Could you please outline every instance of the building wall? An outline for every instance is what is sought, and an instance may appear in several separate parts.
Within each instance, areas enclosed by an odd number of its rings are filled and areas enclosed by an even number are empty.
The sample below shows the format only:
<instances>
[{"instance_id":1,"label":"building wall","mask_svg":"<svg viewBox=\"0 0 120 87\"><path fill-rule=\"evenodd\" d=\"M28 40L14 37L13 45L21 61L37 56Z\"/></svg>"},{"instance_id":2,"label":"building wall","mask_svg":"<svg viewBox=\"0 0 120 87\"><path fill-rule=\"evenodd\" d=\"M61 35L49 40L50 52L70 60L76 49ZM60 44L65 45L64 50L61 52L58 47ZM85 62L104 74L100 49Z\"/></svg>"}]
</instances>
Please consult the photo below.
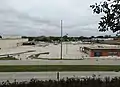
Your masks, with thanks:
<instances>
[{"instance_id":1,"label":"building wall","mask_svg":"<svg viewBox=\"0 0 120 87\"><path fill-rule=\"evenodd\" d=\"M92 38L92 40L114 40L114 38Z\"/></svg>"},{"instance_id":2,"label":"building wall","mask_svg":"<svg viewBox=\"0 0 120 87\"><path fill-rule=\"evenodd\" d=\"M2 38L7 39L12 39L21 38L21 36L13 35L4 35L6 36L2 36Z\"/></svg>"},{"instance_id":3,"label":"building wall","mask_svg":"<svg viewBox=\"0 0 120 87\"><path fill-rule=\"evenodd\" d=\"M19 43L25 42L29 40L27 39L0 39L0 47L1 49L10 48L17 47Z\"/></svg>"},{"instance_id":4,"label":"building wall","mask_svg":"<svg viewBox=\"0 0 120 87\"><path fill-rule=\"evenodd\" d=\"M91 52L90 57L94 57L94 51L92 50L91 49L90 54Z\"/></svg>"},{"instance_id":5,"label":"building wall","mask_svg":"<svg viewBox=\"0 0 120 87\"><path fill-rule=\"evenodd\" d=\"M112 52L109 50L102 50L102 56L108 56L108 52Z\"/></svg>"},{"instance_id":6,"label":"building wall","mask_svg":"<svg viewBox=\"0 0 120 87\"><path fill-rule=\"evenodd\" d=\"M108 54L110 53L108 52L115 52L119 53L115 56L120 56L120 50L113 50L109 49L111 50L92 50L90 51L90 55L91 57L95 57L94 53L97 52L101 52L101 56L113 56Z\"/></svg>"},{"instance_id":7,"label":"building wall","mask_svg":"<svg viewBox=\"0 0 120 87\"><path fill-rule=\"evenodd\" d=\"M118 55L120 58L120 52L119 50Z\"/></svg>"}]
</instances>

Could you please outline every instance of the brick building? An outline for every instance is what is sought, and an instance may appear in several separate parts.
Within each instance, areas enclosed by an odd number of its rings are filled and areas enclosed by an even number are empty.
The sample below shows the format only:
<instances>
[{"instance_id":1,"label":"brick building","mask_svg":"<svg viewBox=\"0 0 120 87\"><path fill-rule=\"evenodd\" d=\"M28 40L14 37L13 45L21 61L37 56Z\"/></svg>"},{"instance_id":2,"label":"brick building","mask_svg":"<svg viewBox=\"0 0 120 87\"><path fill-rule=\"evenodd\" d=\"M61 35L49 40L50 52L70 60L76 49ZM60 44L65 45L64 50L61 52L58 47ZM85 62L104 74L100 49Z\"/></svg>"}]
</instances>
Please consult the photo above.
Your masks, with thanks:
<instances>
[{"instance_id":1,"label":"brick building","mask_svg":"<svg viewBox=\"0 0 120 87\"><path fill-rule=\"evenodd\" d=\"M112 46L92 46L84 47L80 47L81 51L87 54L91 57L95 57L106 56L120 56L120 46L114 46L110 45Z\"/></svg>"}]
</instances>

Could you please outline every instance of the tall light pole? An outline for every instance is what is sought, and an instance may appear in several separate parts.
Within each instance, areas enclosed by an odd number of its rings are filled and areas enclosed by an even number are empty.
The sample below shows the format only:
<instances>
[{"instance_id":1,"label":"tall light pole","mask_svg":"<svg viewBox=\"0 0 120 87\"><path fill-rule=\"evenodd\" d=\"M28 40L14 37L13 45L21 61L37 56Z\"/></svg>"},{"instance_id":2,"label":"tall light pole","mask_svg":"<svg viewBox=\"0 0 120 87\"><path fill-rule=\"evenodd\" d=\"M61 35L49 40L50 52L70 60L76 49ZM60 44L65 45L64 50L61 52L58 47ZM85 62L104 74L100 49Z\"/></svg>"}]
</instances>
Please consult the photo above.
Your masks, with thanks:
<instances>
[{"instance_id":1,"label":"tall light pole","mask_svg":"<svg viewBox=\"0 0 120 87\"><path fill-rule=\"evenodd\" d=\"M68 52L68 43L69 39L68 38L68 34L64 35L67 37L66 48L66 55Z\"/></svg>"},{"instance_id":2,"label":"tall light pole","mask_svg":"<svg viewBox=\"0 0 120 87\"><path fill-rule=\"evenodd\" d=\"M66 41L66 55L68 52L68 43Z\"/></svg>"},{"instance_id":3,"label":"tall light pole","mask_svg":"<svg viewBox=\"0 0 120 87\"><path fill-rule=\"evenodd\" d=\"M60 56L62 60L62 42L63 38L62 37L63 37L63 33L62 24L62 19L61 21L61 56Z\"/></svg>"}]
</instances>

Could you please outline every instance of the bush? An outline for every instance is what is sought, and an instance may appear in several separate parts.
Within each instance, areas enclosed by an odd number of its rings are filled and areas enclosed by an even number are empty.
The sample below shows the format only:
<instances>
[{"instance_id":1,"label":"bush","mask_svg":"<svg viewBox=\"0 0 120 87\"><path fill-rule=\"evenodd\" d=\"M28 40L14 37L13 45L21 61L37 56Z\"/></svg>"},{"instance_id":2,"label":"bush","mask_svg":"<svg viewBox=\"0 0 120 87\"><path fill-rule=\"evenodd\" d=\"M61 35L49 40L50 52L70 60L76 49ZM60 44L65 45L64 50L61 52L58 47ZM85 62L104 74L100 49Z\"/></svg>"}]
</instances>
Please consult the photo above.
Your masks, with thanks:
<instances>
[{"instance_id":1,"label":"bush","mask_svg":"<svg viewBox=\"0 0 120 87\"><path fill-rule=\"evenodd\" d=\"M32 79L28 82L16 82L16 79L15 82L11 83L9 81L3 82L0 84L0 87L120 87L120 79L119 77L111 78L111 79L108 77L107 77L103 79L97 78L93 77L95 78L81 78L83 79L79 78L68 78L65 80L66 79L62 79L58 81L54 80L50 80L42 81L36 79Z\"/></svg>"}]
</instances>

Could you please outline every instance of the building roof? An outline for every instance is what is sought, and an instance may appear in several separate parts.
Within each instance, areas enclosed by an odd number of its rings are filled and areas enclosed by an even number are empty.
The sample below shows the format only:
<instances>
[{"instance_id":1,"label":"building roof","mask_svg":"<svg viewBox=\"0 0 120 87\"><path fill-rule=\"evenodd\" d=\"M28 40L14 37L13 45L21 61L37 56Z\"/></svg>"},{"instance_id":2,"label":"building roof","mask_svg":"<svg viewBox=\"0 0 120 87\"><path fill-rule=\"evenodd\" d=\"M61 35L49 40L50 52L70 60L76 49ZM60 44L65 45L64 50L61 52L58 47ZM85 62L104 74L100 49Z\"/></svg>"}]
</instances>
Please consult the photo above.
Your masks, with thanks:
<instances>
[{"instance_id":1,"label":"building roof","mask_svg":"<svg viewBox=\"0 0 120 87\"><path fill-rule=\"evenodd\" d=\"M85 48L94 49L100 49L105 50L108 49L106 50L115 49L119 49L120 51L120 46L116 45L117 46L112 46L108 45L110 46L89 46Z\"/></svg>"},{"instance_id":2,"label":"building roof","mask_svg":"<svg viewBox=\"0 0 120 87\"><path fill-rule=\"evenodd\" d=\"M21 36L15 35L6 35L2 36L2 38L7 39L12 39L21 38Z\"/></svg>"}]
</instances>

